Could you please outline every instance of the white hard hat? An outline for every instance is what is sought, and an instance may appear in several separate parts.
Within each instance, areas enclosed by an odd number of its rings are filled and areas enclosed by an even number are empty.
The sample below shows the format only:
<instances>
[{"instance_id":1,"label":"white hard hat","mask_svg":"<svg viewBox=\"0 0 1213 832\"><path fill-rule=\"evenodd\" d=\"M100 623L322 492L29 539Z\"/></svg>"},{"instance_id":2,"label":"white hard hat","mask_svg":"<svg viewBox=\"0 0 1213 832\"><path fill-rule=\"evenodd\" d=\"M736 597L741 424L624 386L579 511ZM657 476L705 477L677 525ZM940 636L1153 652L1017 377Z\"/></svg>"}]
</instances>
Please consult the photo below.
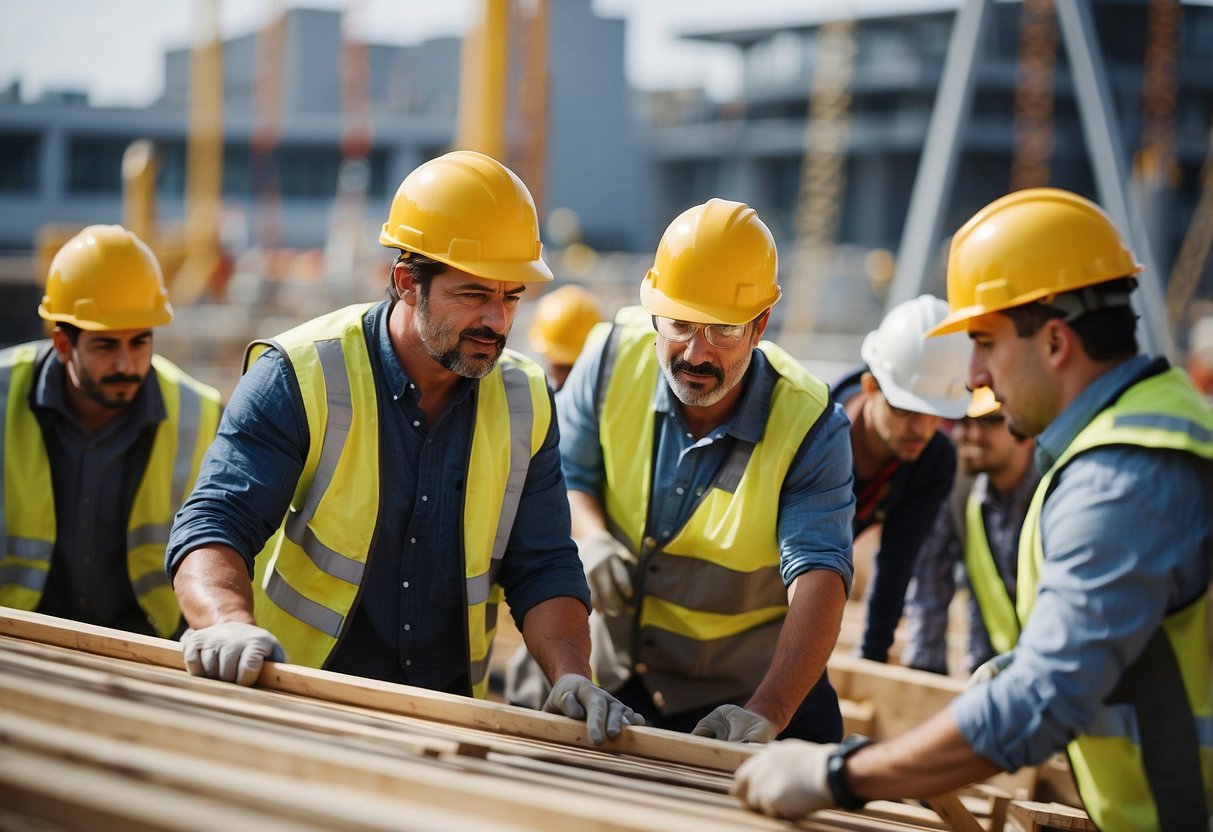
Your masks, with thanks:
<instances>
[{"instance_id":1,"label":"white hard hat","mask_svg":"<svg viewBox=\"0 0 1213 832\"><path fill-rule=\"evenodd\" d=\"M930 295L922 295L897 306L888 313L878 328L867 335L861 349L861 356L878 383L889 404L896 408L953 419L964 417L971 397L966 385L968 367L972 346L967 334L962 332L929 338L925 335L948 314L948 305L942 300Z\"/></svg>"}]
</instances>

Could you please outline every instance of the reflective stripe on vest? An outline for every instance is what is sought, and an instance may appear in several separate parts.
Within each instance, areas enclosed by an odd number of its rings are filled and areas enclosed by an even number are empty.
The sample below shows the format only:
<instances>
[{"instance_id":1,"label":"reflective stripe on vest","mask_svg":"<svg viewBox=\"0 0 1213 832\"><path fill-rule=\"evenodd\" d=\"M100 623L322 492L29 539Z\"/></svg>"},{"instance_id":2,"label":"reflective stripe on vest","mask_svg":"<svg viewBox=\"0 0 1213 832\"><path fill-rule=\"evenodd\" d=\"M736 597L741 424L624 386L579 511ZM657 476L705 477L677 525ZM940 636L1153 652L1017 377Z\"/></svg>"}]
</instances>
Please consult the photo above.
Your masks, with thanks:
<instances>
[{"instance_id":1,"label":"reflective stripe on vest","mask_svg":"<svg viewBox=\"0 0 1213 832\"><path fill-rule=\"evenodd\" d=\"M1094 823L1105 832L1147 829L1178 830L1205 828L1213 801L1213 680L1210 673L1210 647L1213 642L1213 588L1193 602L1167 615L1139 658L1127 668L1090 727L1069 744L1068 751L1079 792ZM1038 577L1046 556L1041 521L1044 505L1055 476L1079 454L1100 446L1129 445L1186 452L1213 461L1213 415L1180 370L1173 368L1138 381L1080 431L1049 471L1044 472L1028 509L1020 539L1017 609L1021 622L1027 623L1035 600Z\"/></svg>"},{"instance_id":2,"label":"reflective stripe on vest","mask_svg":"<svg viewBox=\"0 0 1213 832\"><path fill-rule=\"evenodd\" d=\"M971 588L978 603L983 623L996 653L1005 653L1013 648L1019 637L1019 624L1012 600L998 571L985 529L981 500L975 489L971 489L966 503L964 560Z\"/></svg>"},{"instance_id":3,"label":"reflective stripe on vest","mask_svg":"<svg viewBox=\"0 0 1213 832\"><path fill-rule=\"evenodd\" d=\"M151 359L167 417L157 428L149 457L132 505L126 540L128 573L136 599L159 636L174 635L182 617L164 569L165 548L174 515L193 486L203 456L217 429L220 412L219 392L192 379L158 354ZM42 597L54 550L56 523L50 465L40 427L27 402L39 367L39 351L47 347L36 343L11 348L0 354L0 434L4 439L0 452L3 474L0 478L0 538L6 547L0 565L0 605L35 610ZM58 360L48 354L44 360Z\"/></svg>"},{"instance_id":4,"label":"reflective stripe on vest","mask_svg":"<svg viewBox=\"0 0 1213 832\"><path fill-rule=\"evenodd\" d=\"M650 327L619 325L609 338L602 377L609 379L599 420L605 475L604 504L610 529L637 555L637 614L605 620L615 650L600 650L601 677L614 679L619 669L605 666L618 654L630 655L632 666L643 665L650 688L663 692L662 710L669 713L752 694L768 667L787 608L787 594L779 571L780 555L777 525L780 494L784 478L805 437L829 404L828 388L775 345L764 342L759 347L780 376L774 387L764 437L757 444L738 441L683 525L663 548L644 533L651 492L651 471L655 424L654 395L660 372Z\"/></svg>"},{"instance_id":5,"label":"reflective stripe on vest","mask_svg":"<svg viewBox=\"0 0 1213 832\"><path fill-rule=\"evenodd\" d=\"M373 538L380 503L378 405L362 319L374 305L360 305L343 309L298 327L272 341L253 343L246 355L245 368L266 348L275 348L291 362L297 378L311 436L308 456L284 523L257 559L257 621L278 635L292 661L321 668L337 644L358 595ZM551 413L545 378L536 364L507 350L491 373L480 380L464 501L463 548L468 614L469 679L474 696L487 695L487 667L501 592L496 582L519 505L531 457L541 446L550 426Z\"/></svg>"}]
</instances>

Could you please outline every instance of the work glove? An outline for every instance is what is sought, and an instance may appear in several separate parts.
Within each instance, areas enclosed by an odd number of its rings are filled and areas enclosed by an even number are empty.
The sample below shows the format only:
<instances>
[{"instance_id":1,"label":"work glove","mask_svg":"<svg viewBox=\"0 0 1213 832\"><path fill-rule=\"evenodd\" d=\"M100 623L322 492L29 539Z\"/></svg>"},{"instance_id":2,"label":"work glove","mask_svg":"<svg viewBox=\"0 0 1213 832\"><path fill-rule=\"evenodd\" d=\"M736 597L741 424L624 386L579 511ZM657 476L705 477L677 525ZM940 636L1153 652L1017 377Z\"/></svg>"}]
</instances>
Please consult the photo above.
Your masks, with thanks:
<instances>
[{"instance_id":1,"label":"work glove","mask_svg":"<svg viewBox=\"0 0 1213 832\"><path fill-rule=\"evenodd\" d=\"M752 743L766 743L774 740L778 732L774 724L762 716L734 704L725 704L717 708L701 720L690 733L695 735L733 742Z\"/></svg>"},{"instance_id":2,"label":"work glove","mask_svg":"<svg viewBox=\"0 0 1213 832\"><path fill-rule=\"evenodd\" d=\"M621 613L634 596L632 574L636 564L635 556L606 530L579 542L579 548L591 594L591 603L594 609L607 616L614 617Z\"/></svg>"},{"instance_id":3,"label":"work glove","mask_svg":"<svg viewBox=\"0 0 1213 832\"><path fill-rule=\"evenodd\" d=\"M255 625L241 622L225 622L197 630L187 629L180 639L186 667L190 674L236 683L246 686L252 685L259 676L264 660L287 661L282 645L272 633Z\"/></svg>"},{"instance_id":4,"label":"work glove","mask_svg":"<svg viewBox=\"0 0 1213 832\"><path fill-rule=\"evenodd\" d=\"M1013 662L1014 652L1010 651L996 656L981 665L973 671L966 685L966 689L971 688L990 681L1009 666Z\"/></svg>"},{"instance_id":5,"label":"work glove","mask_svg":"<svg viewBox=\"0 0 1213 832\"><path fill-rule=\"evenodd\" d=\"M558 677L544 704L543 711L562 714L571 718L585 721L591 742L595 744L602 744L607 737L614 739L619 736L624 725L644 725L644 718L630 709L605 690L595 685L587 677L570 673Z\"/></svg>"},{"instance_id":6,"label":"work glove","mask_svg":"<svg viewBox=\"0 0 1213 832\"><path fill-rule=\"evenodd\" d=\"M743 763L736 771L730 793L740 798L746 806L774 817L797 819L819 810L835 808L836 804L827 780L827 758L838 746L834 744L819 744L796 740L784 740L772 744Z\"/></svg>"}]
</instances>

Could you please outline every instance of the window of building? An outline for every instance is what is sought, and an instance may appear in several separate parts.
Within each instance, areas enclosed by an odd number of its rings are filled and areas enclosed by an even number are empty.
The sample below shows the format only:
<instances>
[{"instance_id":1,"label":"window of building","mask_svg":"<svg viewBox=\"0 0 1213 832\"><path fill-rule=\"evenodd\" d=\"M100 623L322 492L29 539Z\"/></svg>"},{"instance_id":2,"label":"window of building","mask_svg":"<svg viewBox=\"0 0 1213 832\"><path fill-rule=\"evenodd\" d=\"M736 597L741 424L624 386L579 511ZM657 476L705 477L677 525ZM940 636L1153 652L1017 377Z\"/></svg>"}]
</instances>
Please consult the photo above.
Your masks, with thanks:
<instances>
[{"instance_id":1,"label":"window of building","mask_svg":"<svg viewBox=\"0 0 1213 832\"><path fill-rule=\"evenodd\" d=\"M28 134L0 134L0 194L26 194L36 192L38 184L39 144L37 135Z\"/></svg>"},{"instance_id":2,"label":"window of building","mask_svg":"<svg viewBox=\"0 0 1213 832\"><path fill-rule=\"evenodd\" d=\"M122 158L128 146L134 141L134 137L118 138L106 136L74 136L69 140L68 193L79 195L116 195L122 193Z\"/></svg>"},{"instance_id":3,"label":"window of building","mask_svg":"<svg viewBox=\"0 0 1213 832\"><path fill-rule=\"evenodd\" d=\"M785 31L754 45L748 52L746 58L746 73L748 87L758 90L781 87L801 82L808 75L813 53L811 35Z\"/></svg>"}]
</instances>

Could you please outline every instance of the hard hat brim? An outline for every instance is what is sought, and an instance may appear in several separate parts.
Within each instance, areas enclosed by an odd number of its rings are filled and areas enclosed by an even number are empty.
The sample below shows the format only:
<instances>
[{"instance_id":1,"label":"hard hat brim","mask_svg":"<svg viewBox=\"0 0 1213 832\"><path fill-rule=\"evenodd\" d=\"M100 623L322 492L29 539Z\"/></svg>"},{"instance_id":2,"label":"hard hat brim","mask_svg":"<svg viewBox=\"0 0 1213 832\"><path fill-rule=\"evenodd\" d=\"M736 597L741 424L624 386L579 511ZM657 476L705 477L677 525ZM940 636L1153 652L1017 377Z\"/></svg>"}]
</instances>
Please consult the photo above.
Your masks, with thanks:
<instances>
[{"instance_id":1,"label":"hard hat brim","mask_svg":"<svg viewBox=\"0 0 1213 832\"><path fill-rule=\"evenodd\" d=\"M925 337L929 338L966 331L968 322L974 318L986 314L986 310L969 308L950 313L934 327L927 331Z\"/></svg>"},{"instance_id":2,"label":"hard hat brim","mask_svg":"<svg viewBox=\"0 0 1213 832\"><path fill-rule=\"evenodd\" d=\"M746 324L758 317L763 311L774 306L783 295L777 286L774 296L760 304L748 307L719 306L702 304L693 306L674 300L652 286L651 277L646 275L640 289L640 298L642 307L652 315L700 324L713 324L736 325Z\"/></svg>"},{"instance_id":3,"label":"hard hat brim","mask_svg":"<svg viewBox=\"0 0 1213 832\"><path fill-rule=\"evenodd\" d=\"M131 330L153 328L169 324L174 317L171 305L166 303L163 309L152 311L141 310L137 311L108 313L98 317L104 320L93 320L81 319L69 314L57 314L49 312L44 304L39 304L38 313L43 319L55 323L65 323L86 331L97 332Z\"/></svg>"},{"instance_id":4,"label":"hard hat brim","mask_svg":"<svg viewBox=\"0 0 1213 832\"><path fill-rule=\"evenodd\" d=\"M965 416L969 403L968 399L954 400L918 396L891 383L887 384L881 381L879 374L873 369L881 388L881 392L891 406L895 408L939 417L951 420L959 419Z\"/></svg>"}]
</instances>

